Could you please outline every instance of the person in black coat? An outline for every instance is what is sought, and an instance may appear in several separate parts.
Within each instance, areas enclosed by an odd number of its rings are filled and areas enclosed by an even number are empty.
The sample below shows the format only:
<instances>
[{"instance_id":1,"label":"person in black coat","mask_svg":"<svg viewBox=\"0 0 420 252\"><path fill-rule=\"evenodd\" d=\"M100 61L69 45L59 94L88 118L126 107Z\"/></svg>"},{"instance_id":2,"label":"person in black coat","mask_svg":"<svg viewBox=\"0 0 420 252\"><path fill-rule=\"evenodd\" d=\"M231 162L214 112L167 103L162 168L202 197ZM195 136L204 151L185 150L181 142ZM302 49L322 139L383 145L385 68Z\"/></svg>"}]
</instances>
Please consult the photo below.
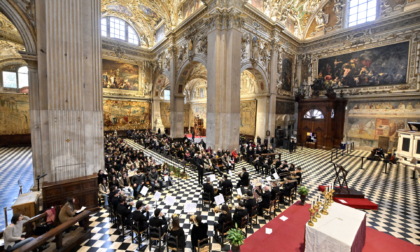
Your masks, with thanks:
<instances>
[{"instance_id":1,"label":"person in black coat","mask_svg":"<svg viewBox=\"0 0 420 252\"><path fill-rule=\"evenodd\" d=\"M134 229L137 229L137 231L142 231L146 229L147 229L148 225L149 215L149 209L150 209L149 205L146 205L143 209L143 202L139 200L136 204L136 209L132 214L133 225Z\"/></svg>"},{"instance_id":2,"label":"person in black coat","mask_svg":"<svg viewBox=\"0 0 420 252\"><path fill-rule=\"evenodd\" d=\"M248 215L248 211L247 210L244 206L243 202L239 202L239 206L236 207L233 216L233 220L235 224L239 227L241 227L242 222L242 218Z\"/></svg>"},{"instance_id":3,"label":"person in black coat","mask_svg":"<svg viewBox=\"0 0 420 252\"><path fill-rule=\"evenodd\" d=\"M126 197L121 197L119 200L119 204L117 207L117 213L121 215L124 219L124 225L130 225L132 212L132 207L134 203L134 202L127 203L126 201Z\"/></svg>"},{"instance_id":4,"label":"person in black coat","mask_svg":"<svg viewBox=\"0 0 420 252\"><path fill-rule=\"evenodd\" d=\"M218 221L215 225L214 229L215 233L215 237L219 238L218 237L219 233L222 233L227 232L229 227L228 228L227 224L232 221L232 218L228 205L226 205L226 204L222 206L221 212L219 216Z\"/></svg>"},{"instance_id":5,"label":"person in black coat","mask_svg":"<svg viewBox=\"0 0 420 252\"><path fill-rule=\"evenodd\" d=\"M259 190L256 190L257 194L262 197L262 201L258 203L258 214L261 215L262 215L263 211L263 208L269 208L270 204L271 196L270 188L269 186L265 186L264 188L264 192L260 192Z\"/></svg>"},{"instance_id":6,"label":"person in black coat","mask_svg":"<svg viewBox=\"0 0 420 252\"><path fill-rule=\"evenodd\" d=\"M172 215L172 222L171 227L169 231L169 238L167 242L168 247L176 247L179 249L184 249L186 244L186 240L184 230L180 227L179 218L177 214L173 214L175 215Z\"/></svg>"},{"instance_id":7,"label":"person in black coat","mask_svg":"<svg viewBox=\"0 0 420 252\"><path fill-rule=\"evenodd\" d=\"M250 191L247 192L248 199L246 200L244 205L247 210L248 214L249 212L250 218L254 213L252 212L252 208L257 205L256 200L253 196L252 192Z\"/></svg>"},{"instance_id":8,"label":"person in black coat","mask_svg":"<svg viewBox=\"0 0 420 252\"><path fill-rule=\"evenodd\" d=\"M214 196L215 198L214 192L214 188L212 184L211 185L210 177L208 177L206 178L206 182L203 186L204 193L208 193L210 196L210 198L204 200L211 200L211 204L215 203L214 202Z\"/></svg>"},{"instance_id":9,"label":"person in black coat","mask_svg":"<svg viewBox=\"0 0 420 252\"><path fill-rule=\"evenodd\" d=\"M227 192L233 188L233 184L232 184L231 180L229 180L227 175L225 173L223 180L219 181L219 186L220 186L222 190L222 194L225 195L227 195Z\"/></svg>"},{"instance_id":10,"label":"person in black coat","mask_svg":"<svg viewBox=\"0 0 420 252\"><path fill-rule=\"evenodd\" d=\"M192 251L195 252L198 245L198 241L204 239L208 237L207 233L208 231L208 224L206 223L202 223L202 217L200 216L192 216L190 219L190 221L194 224L192 229L191 234Z\"/></svg>"},{"instance_id":11,"label":"person in black coat","mask_svg":"<svg viewBox=\"0 0 420 252\"><path fill-rule=\"evenodd\" d=\"M154 227L161 227L162 233L166 233L167 229L167 222L165 217L164 216L163 212L161 212L161 209L157 208L154 212L154 216L150 218L149 222L149 226Z\"/></svg>"},{"instance_id":12,"label":"person in black coat","mask_svg":"<svg viewBox=\"0 0 420 252\"><path fill-rule=\"evenodd\" d=\"M246 168L242 168L242 173L239 174L240 180L237 185L237 189L238 188L241 186L248 186L249 184L249 175L247 171L246 172Z\"/></svg>"},{"instance_id":13,"label":"person in black coat","mask_svg":"<svg viewBox=\"0 0 420 252\"><path fill-rule=\"evenodd\" d=\"M195 157L194 158L194 164L196 165L198 172L198 181L201 186L203 184L204 168L204 160L203 162L201 154Z\"/></svg>"}]
</instances>

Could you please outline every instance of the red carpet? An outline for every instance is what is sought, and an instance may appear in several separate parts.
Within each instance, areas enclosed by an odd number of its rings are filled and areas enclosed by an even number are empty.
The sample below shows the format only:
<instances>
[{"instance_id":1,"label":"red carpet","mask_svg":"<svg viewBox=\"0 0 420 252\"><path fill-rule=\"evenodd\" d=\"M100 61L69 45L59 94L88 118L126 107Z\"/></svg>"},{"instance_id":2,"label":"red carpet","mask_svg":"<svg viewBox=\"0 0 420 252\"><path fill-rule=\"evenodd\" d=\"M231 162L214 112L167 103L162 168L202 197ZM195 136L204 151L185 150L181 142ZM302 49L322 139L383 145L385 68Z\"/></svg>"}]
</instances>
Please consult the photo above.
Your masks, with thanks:
<instances>
[{"instance_id":1,"label":"red carpet","mask_svg":"<svg viewBox=\"0 0 420 252\"><path fill-rule=\"evenodd\" d=\"M378 205L365 198L364 199L356 198L342 198L334 197L333 200L338 203L357 209L363 209L374 210L378 210ZM340 201L340 200L344 200L345 202Z\"/></svg>"},{"instance_id":2,"label":"red carpet","mask_svg":"<svg viewBox=\"0 0 420 252\"><path fill-rule=\"evenodd\" d=\"M295 204L279 215L246 239L241 247L241 252L255 252L282 251L292 252L295 251L304 252L304 239L305 225L309 218L309 204L302 205ZM420 252L420 247L394 237L371 228L367 227L366 232L366 238L365 245L362 251L365 252ZM285 216L289 218L285 221L279 220L279 216ZM267 227L272 229L272 233L268 235L265 231Z\"/></svg>"},{"instance_id":3,"label":"red carpet","mask_svg":"<svg viewBox=\"0 0 420 252\"><path fill-rule=\"evenodd\" d=\"M191 139L192 138L192 134L185 134L187 137ZM207 136L205 136L195 136L195 138L203 138Z\"/></svg>"}]
</instances>

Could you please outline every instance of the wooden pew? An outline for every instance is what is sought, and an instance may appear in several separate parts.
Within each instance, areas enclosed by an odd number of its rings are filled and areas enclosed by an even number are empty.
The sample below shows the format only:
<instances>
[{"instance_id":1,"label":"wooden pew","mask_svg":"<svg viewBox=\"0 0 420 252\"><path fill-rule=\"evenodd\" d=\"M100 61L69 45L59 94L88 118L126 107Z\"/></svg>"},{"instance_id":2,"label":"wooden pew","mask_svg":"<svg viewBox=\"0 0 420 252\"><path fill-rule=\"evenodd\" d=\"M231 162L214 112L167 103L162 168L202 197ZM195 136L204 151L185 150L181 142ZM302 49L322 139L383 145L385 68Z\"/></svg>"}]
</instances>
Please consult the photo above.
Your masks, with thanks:
<instances>
[{"instance_id":1,"label":"wooden pew","mask_svg":"<svg viewBox=\"0 0 420 252\"><path fill-rule=\"evenodd\" d=\"M100 210L99 206L84 211L76 216L72 219L67 221L52 229L46 233L36 238L32 241L19 248L14 252L20 252L31 251L37 248L50 241L50 239L55 238L46 251L71 251L75 247L79 245L84 241L90 238L91 234L89 231L89 222L88 220L90 215ZM67 234L63 238L63 233L71 227L76 223L81 220L85 220L83 229L78 229Z\"/></svg>"}]
</instances>

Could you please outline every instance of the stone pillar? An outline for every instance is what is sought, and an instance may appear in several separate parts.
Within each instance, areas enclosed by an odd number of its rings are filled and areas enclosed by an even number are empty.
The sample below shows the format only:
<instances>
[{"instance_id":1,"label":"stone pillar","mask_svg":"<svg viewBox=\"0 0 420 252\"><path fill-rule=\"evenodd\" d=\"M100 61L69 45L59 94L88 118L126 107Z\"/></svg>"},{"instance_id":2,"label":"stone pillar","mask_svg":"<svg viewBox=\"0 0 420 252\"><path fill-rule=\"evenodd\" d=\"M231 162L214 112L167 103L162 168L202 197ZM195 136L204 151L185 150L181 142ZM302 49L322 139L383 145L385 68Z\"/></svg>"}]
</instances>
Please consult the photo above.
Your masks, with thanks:
<instances>
[{"instance_id":1,"label":"stone pillar","mask_svg":"<svg viewBox=\"0 0 420 252\"><path fill-rule=\"evenodd\" d=\"M155 97L152 101L152 131L153 129L156 133L157 132L159 128L161 131L161 133L164 133L164 127L162 123L160 108L161 100L159 97Z\"/></svg>"},{"instance_id":2,"label":"stone pillar","mask_svg":"<svg viewBox=\"0 0 420 252\"><path fill-rule=\"evenodd\" d=\"M38 74L30 64L30 74L31 87L30 94L30 107L32 135L32 146L35 176L45 173L49 175L43 180L52 182L89 175L104 167L103 132L103 111L102 92L100 80L101 76L101 59L100 14L101 0L88 1L80 0L52 1L36 0L36 12L38 59Z\"/></svg>"},{"instance_id":3,"label":"stone pillar","mask_svg":"<svg viewBox=\"0 0 420 252\"><path fill-rule=\"evenodd\" d=\"M261 139L264 139L266 135L266 131L268 126L268 97L264 96L260 97L257 97L257 103L256 124L256 135L255 140L258 135Z\"/></svg>"},{"instance_id":4,"label":"stone pillar","mask_svg":"<svg viewBox=\"0 0 420 252\"><path fill-rule=\"evenodd\" d=\"M242 34L240 28L242 24L242 20L239 16L241 6L240 1L233 0L221 3L218 1L209 1L209 14L210 16L208 26L208 56L207 60L208 74L207 125L207 145L214 149L219 148L233 149L238 147L239 141L240 113L240 104L241 48L240 46Z\"/></svg>"},{"instance_id":5,"label":"stone pillar","mask_svg":"<svg viewBox=\"0 0 420 252\"><path fill-rule=\"evenodd\" d=\"M179 138L184 136L184 96L182 92L178 93L179 89L177 82L177 49L175 43L175 38L171 35L167 35L173 40L173 44L167 49L170 55L170 69L169 73L170 91L171 89L170 96L171 94L170 101L170 119L171 123L170 128L170 136L173 138Z\"/></svg>"}]
</instances>

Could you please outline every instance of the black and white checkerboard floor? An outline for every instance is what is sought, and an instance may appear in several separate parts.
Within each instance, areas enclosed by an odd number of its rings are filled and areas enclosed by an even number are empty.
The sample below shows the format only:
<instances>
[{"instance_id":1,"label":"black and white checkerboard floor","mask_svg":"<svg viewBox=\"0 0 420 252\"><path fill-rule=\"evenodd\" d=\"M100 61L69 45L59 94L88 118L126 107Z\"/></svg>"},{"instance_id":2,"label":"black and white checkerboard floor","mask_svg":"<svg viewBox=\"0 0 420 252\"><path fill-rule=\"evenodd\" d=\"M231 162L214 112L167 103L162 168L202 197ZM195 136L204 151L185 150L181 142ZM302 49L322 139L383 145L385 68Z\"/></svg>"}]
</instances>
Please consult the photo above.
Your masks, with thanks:
<instances>
[{"instance_id":1,"label":"black and white checkerboard floor","mask_svg":"<svg viewBox=\"0 0 420 252\"><path fill-rule=\"evenodd\" d=\"M364 193L367 198L379 205L379 210L375 211L367 210L367 225L378 230L420 246L420 188L418 179L411 179L412 172L403 167L393 166L389 174L382 173L382 163L365 161L364 169L360 169L360 157L353 156L369 156L367 151L353 151L350 156L340 156L332 161L342 165L349 171L348 178L349 186ZM157 208L163 208L169 218L174 213L179 214L187 239L187 251L191 251L189 215L183 212L184 203L198 203L197 214L201 214L209 225L209 236L213 235L213 224L217 219L217 214L209 210L207 205L204 209L200 209L201 188L197 182L196 172L187 169L190 178L186 180L179 180L175 178L175 182L172 187L163 189L159 201L155 202L151 193L141 199ZM335 174L330 159L330 151L305 149L299 149L296 153L290 154L282 149L282 159L300 166L304 169L303 184L309 188L310 192L308 199L313 199L318 196L317 185L332 183ZM131 236L121 237L115 225L110 222L108 212L104 209L90 218L92 230L92 238L84 243L77 251L135 251L139 246L131 241ZM235 185L238 179L236 175L244 165L250 173L251 179L261 175L256 175L253 167L243 161L237 165L232 179ZM258 217L258 224L248 231L248 237L270 220ZM144 150L146 154L151 155L161 162L173 162L149 150ZM175 196L177 200L173 206L165 206L164 200L167 195ZM213 243L213 251L220 251L222 247L217 243ZM143 149L143 147L127 140L134 148ZM283 205L282 212L288 207ZM0 173L1 180L4 173ZM229 249L226 245L223 250Z\"/></svg>"}]
</instances>

